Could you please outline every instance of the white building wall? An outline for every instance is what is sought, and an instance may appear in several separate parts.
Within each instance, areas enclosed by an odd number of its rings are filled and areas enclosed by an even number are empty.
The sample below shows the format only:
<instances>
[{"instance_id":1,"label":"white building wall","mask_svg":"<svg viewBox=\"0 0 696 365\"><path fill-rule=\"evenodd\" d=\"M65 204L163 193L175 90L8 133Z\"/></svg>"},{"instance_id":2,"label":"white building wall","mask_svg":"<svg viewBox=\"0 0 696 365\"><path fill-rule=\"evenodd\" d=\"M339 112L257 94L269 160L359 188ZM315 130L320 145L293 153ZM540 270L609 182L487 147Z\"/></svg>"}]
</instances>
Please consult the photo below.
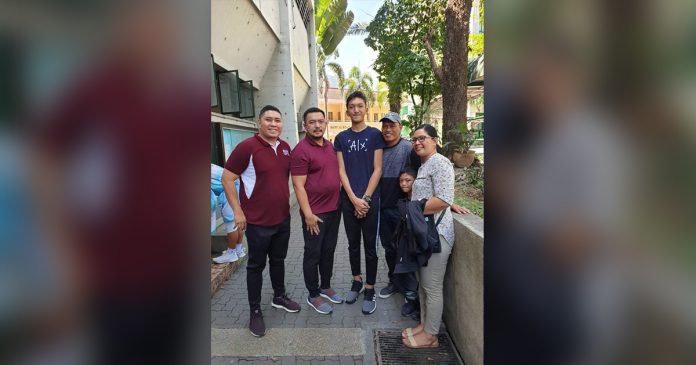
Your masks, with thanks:
<instances>
[{"instance_id":1,"label":"white building wall","mask_svg":"<svg viewBox=\"0 0 696 365\"><path fill-rule=\"evenodd\" d=\"M294 0L211 0L211 49L216 63L228 70L238 70L241 78L245 80L253 80L255 90L255 115L264 106L269 104L278 107L281 111L284 122L282 137L293 147L298 141L297 114L312 106L316 106L317 94L316 43L314 35L314 20L312 16L307 28L303 23L302 18Z\"/></svg>"},{"instance_id":2,"label":"white building wall","mask_svg":"<svg viewBox=\"0 0 696 365\"><path fill-rule=\"evenodd\" d=\"M258 9L251 1L245 0L240 1L218 0L211 0L211 49L216 63L228 70L238 70L241 78L245 80L252 80L257 89L277 49L278 39L272 29L261 14ZM272 1L262 1L267 4ZM275 0L271 2L277 3L279 1Z\"/></svg>"},{"instance_id":3,"label":"white building wall","mask_svg":"<svg viewBox=\"0 0 696 365\"><path fill-rule=\"evenodd\" d=\"M292 4L293 16L290 20L291 24L292 40L292 58L295 66L306 82L309 86L310 73L308 32L303 23L300 13L293 0L287 0Z\"/></svg>"}]
</instances>

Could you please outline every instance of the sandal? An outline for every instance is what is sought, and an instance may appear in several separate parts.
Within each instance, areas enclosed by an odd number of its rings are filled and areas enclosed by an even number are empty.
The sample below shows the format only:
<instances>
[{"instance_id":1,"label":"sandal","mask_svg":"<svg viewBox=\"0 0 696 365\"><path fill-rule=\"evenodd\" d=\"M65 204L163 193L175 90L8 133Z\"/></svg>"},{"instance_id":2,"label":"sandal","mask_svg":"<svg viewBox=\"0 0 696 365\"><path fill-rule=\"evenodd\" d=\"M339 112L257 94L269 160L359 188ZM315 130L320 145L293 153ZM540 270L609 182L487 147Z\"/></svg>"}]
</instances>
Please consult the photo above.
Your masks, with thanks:
<instances>
[{"instance_id":1,"label":"sandal","mask_svg":"<svg viewBox=\"0 0 696 365\"><path fill-rule=\"evenodd\" d=\"M403 340L402 341L406 347L414 349L427 348L435 348L439 347L439 343L436 336L435 341L429 344L425 344L421 345L416 342L415 339L412 334L408 334L407 338ZM406 339L408 340L408 343L405 342Z\"/></svg>"},{"instance_id":2,"label":"sandal","mask_svg":"<svg viewBox=\"0 0 696 365\"><path fill-rule=\"evenodd\" d=\"M402 330L401 336L402 334L402 339L406 339L409 335L412 336L416 335L424 331L423 330L423 329L417 332L413 332L414 329L418 327L414 327L412 328L408 328L403 331Z\"/></svg>"}]
</instances>

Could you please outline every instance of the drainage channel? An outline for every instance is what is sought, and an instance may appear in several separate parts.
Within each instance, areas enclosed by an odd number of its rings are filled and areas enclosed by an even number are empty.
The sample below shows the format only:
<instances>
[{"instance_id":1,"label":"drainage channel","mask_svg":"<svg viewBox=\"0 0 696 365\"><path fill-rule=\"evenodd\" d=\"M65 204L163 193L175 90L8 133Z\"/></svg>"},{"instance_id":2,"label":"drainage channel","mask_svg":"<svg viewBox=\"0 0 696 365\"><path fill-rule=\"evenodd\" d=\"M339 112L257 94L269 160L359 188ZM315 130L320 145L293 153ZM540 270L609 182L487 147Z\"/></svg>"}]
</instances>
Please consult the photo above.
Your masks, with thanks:
<instances>
[{"instance_id":1,"label":"drainage channel","mask_svg":"<svg viewBox=\"0 0 696 365\"><path fill-rule=\"evenodd\" d=\"M453 345L452 341L447 333L438 334L439 348L415 349L411 349L403 345L401 337L401 329L398 330L374 330L374 337L376 357L377 364L384 365L434 364L443 364L462 365L463 363Z\"/></svg>"}]
</instances>

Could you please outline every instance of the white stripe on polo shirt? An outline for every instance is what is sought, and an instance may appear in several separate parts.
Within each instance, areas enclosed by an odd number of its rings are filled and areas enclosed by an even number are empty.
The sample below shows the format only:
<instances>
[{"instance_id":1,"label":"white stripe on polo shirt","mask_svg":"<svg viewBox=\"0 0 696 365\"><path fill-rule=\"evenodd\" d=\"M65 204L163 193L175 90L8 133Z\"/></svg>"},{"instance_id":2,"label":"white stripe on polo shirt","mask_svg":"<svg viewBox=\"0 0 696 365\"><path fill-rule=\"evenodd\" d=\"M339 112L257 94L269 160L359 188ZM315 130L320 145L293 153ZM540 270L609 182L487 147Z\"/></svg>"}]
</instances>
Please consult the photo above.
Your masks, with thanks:
<instances>
[{"instance_id":1,"label":"white stripe on polo shirt","mask_svg":"<svg viewBox=\"0 0 696 365\"><path fill-rule=\"evenodd\" d=\"M253 155L251 155L249 159L249 163L247 167L243 172L240 178L243 180L244 188L247 199L250 199L256 182L256 175L255 168L253 162Z\"/></svg>"}]
</instances>

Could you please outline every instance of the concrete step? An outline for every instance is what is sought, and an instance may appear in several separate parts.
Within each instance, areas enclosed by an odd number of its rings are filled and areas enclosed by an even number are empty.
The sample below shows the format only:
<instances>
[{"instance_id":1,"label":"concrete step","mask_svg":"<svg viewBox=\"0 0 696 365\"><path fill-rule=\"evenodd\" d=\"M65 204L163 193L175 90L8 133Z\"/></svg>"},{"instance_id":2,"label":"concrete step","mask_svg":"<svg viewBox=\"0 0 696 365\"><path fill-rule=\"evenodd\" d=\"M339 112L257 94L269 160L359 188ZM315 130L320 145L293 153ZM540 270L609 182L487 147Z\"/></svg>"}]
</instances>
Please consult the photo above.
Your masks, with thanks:
<instances>
[{"instance_id":1,"label":"concrete step","mask_svg":"<svg viewBox=\"0 0 696 365\"><path fill-rule=\"evenodd\" d=\"M274 356L280 357L285 356L363 356L366 352L363 339L364 335L362 328L268 328L264 337L257 338L252 336L247 328L239 328L219 329L213 328L211 335L211 356L216 357L234 356L239 357Z\"/></svg>"}]
</instances>

